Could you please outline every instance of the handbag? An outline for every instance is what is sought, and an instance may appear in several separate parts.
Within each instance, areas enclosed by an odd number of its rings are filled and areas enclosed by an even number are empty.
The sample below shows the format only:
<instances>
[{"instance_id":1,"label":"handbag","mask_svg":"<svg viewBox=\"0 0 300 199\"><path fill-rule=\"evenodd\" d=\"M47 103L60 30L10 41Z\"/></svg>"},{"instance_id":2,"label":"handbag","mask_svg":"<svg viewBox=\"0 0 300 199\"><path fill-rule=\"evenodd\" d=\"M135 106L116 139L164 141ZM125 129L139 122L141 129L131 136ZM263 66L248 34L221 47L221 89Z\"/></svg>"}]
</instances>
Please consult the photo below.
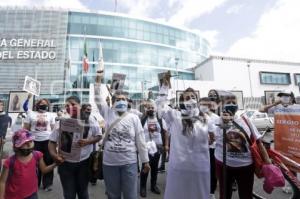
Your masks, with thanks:
<instances>
[{"instance_id":1,"label":"handbag","mask_svg":"<svg viewBox=\"0 0 300 199\"><path fill-rule=\"evenodd\" d=\"M104 145L108 138L108 136L115 125L121 121L128 113L127 112L113 122L105 133L103 139L102 144L99 145L99 150L95 150L95 144L94 147L94 151L90 154L89 163L89 170L90 178L103 180L101 179L105 178L103 176L103 157Z\"/></svg>"},{"instance_id":2,"label":"handbag","mask_svg":"<svg viewBox=\"0 0 300 199\"><path fill-rule=\"evenodd\" d=\"M243 128L234 121L233 122L234 125L243 133L249 144L250 149L254 165L254 169L255 175L259 178L265 177L264 176L262 170L264 164L265 164L264 160L261 155L260 152L259 148L255 139L251 128L247 120L242 116L241 116L243 120L246 124L250 130L251 134L251 140L250 138Z\"/></svg>"}]
</instances>

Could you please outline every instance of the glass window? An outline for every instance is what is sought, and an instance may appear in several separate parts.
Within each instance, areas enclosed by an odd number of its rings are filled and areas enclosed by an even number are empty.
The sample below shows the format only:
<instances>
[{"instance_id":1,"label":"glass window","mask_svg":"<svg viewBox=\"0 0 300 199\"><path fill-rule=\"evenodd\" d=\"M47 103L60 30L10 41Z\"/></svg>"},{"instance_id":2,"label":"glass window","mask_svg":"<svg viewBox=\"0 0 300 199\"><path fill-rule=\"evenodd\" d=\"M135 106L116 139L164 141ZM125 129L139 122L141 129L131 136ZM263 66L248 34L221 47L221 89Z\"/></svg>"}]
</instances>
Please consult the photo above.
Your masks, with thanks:
<instances>
[{"instance_id":1,"label":"glass window","mask_svg":"<svg viewBox=\"0 0 300 199\"><path fill-rule=\"evenodd\" d=\"M296 85L300 86L299 84L300 82L300 74L294 74L295 84Z\"/></svg>"},{"instance_id":2,"label":"glass window","mask_svg":"<svg viewBox=\"0 0 300 199\"><path fill-rule=\"evenodd\" d=\"M261 84L274 84L285 85L289 85L291 82L290 78L290 74L288 73L283 73L265 72L260 72L260 80Z\"/></svg>"}]
</instances>

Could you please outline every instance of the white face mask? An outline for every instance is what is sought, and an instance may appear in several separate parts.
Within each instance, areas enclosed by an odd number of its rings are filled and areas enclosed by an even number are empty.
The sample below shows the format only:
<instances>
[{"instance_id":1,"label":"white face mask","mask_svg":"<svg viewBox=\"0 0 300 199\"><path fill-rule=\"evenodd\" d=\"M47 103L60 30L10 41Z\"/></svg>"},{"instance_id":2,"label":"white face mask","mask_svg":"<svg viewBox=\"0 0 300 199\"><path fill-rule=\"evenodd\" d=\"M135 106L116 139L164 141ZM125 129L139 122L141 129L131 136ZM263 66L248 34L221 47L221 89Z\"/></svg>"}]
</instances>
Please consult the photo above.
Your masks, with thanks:
<instances>
[{"instance_id":1,"label":"white face mask","mask_svg":"<svg viewBox=\"0 0 300 199\"><path fill-rule=\"evenodd\" d=\"M288 96L283 96L280 98L282 103L285 104L289 104L290 102L290 97Z\"/></svg>"},{"instance_id":2,"label":"white face mask","mask_svg":"<svg viewBox=\"0 0 300 199\"><path fill-rule=\"evenodd\" d=\"M128 106L128 102L127 101L119 100L121 101L116 101L114 104L114 110L116 110L118 112L123 112L127 111Z\"/></svg>"},{"instance_id":3,"label":"white face mask","mask_svg":"<svg viewBox=\"0 0 300 199\"><path fill-rule=\"evenodd\" d=\"M209 108L208 107L204 105L200 105L199 107L200 111L204 113L208 113L209 112Z\"/></svg>"},{"instance_id":4,"label":"white face mask","mask_svg":"<svg viewBox=\"0 0 300 199\"><path fill-rule=\"evenodd\" d=\"M184 105L185 109L182 109L181 112L184 116L185 115L191 117L198 116L199 114L199 108L197 106L197 101L192 99L189 100L184 102Z\"/></svg>"}]
</instances>

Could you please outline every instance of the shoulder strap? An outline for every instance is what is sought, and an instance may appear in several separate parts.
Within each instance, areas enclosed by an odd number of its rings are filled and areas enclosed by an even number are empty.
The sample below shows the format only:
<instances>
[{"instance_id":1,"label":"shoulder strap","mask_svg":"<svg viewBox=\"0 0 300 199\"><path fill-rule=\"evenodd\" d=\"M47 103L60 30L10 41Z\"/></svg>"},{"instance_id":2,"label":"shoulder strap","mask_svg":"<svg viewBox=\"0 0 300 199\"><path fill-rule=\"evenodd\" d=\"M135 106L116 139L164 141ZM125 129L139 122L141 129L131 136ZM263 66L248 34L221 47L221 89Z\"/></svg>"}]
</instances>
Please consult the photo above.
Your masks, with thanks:
<instances>
[{"instance_id":1,"label":"shoulder strap","mask_svg":"<svg viewBox=\"0 0 300 199\"><path fill-rule=\"evenodd\" d=\"M145 124L148 118L148 116L144 116L141 120L142 127L144 127Z\"/></svg>"},{"instance_id":2,"label":"shoulder strap","mask_svg":"<svg viewBox=\"0 0 300 199\"><path fill-rule=\"evenodd\" d=\"M33 158L35 159L36 163L36 173L38 177L39 163L38 152L34 150L33 153Z\"/></svg>"},{"instance_id":3,"label":"shoulder strap","mask_svg":"<svg viewBox=\"0 0 300 199\"><path fill-rule=\"evenodd\" d=\"M13 175L15 160L16 162L16 156L14 155L10 157L9 164L9 173L8 178L9 178Z\"/></svg>"},{"instance_id":4,"label":"shoulder strap","mask_svg":"<svg viewBox=\"0 0 300 199\"><path fill-rule=\"evenodd\" d=\"M102 145L104 146L104 145L108 138L108 136L115 125L118 123L124 118L128 115L128 112L125 112L122 116L116 119L109 127L107 131L106 131L104 136Z\"/></svg>"},{"instance_id":5,"label":"shoulder strap","mask_svg":"<svg viewBox=\"0 0 300 199\"><path fill-rule=\"evenodd\" d=\"M251 139L250 138L246 132L239 124L234 121L233 122L234 126L236 127L243 133L249 144L250 145L252 145Z\"/></svg>"}]
</instances>

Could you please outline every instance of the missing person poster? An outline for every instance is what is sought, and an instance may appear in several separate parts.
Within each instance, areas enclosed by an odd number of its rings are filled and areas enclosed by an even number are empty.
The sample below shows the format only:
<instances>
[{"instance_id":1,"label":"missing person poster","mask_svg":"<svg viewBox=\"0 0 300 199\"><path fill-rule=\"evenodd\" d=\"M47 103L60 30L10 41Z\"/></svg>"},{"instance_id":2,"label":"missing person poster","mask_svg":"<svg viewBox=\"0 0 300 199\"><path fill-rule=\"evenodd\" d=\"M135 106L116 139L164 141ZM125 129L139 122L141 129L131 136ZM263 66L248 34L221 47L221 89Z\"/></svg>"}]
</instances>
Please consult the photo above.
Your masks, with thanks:
<instances>
[{"instance_id":1,"label":"missing person poster","mask_svg":"<svg viewBox=\"0 0 300 199\"><path fill-rule=\"evenodd\" d=\"M25 82L24 80L23 90L36 96L39 96L40 94L40 92L41 82L32 78L28 76L25 76Z\"/></svg>"},{"instance_id":2,"label":"missing person poster","mask_svg":"<svg viewBox=\"0 0 300 199\"><path fill-rule=\"evenodd\" d=\"M170 80L171 76L171 72L170 71L166 71L168 72L158 73L158 77L160 86L161 88L164 84L164 86L169 86L169 88L171 88L171 84Z\"/></svg>"},{"instance_id":3,"label":"missing person poster","mask_svg":"<svg viewBox=\"0 0 300 199\"><path fill-rule=\"evenodd\" d=\"M285 156L293 160L297 163L300 164L300 109L287 109L286 108L285 112L281 112L275 114L275 126L274 139L275 149ZM300 172L299 168L297 172ZM290 110L291 111L287 112L286 111Z\"/></svg>"},{"instance_id":4,"label":"missing person poster","mask_svg":"<svg viewBox=\"0 0 300 199\"><path fill-rule=\"evenodd\" d=\"M76 119L68 118L67 119L63 119L60 121L59 138L59 152L67 161L74 162L80 161L81 149L78 143L79 140L83 138L83 134L84 128L81 121Z\"/></svg>"},{"instance_id":5,"label":"missing person poster","mask_svg":"<svg viewBox=\"0 0 300 199\"><path fill-rule=\"evenodd\" d=\"M113 73L111 86L111 90L115 91L119 90L123 90L123 89L125 82L126 75L125 74Z\"/></svg>"}]
</instances>

